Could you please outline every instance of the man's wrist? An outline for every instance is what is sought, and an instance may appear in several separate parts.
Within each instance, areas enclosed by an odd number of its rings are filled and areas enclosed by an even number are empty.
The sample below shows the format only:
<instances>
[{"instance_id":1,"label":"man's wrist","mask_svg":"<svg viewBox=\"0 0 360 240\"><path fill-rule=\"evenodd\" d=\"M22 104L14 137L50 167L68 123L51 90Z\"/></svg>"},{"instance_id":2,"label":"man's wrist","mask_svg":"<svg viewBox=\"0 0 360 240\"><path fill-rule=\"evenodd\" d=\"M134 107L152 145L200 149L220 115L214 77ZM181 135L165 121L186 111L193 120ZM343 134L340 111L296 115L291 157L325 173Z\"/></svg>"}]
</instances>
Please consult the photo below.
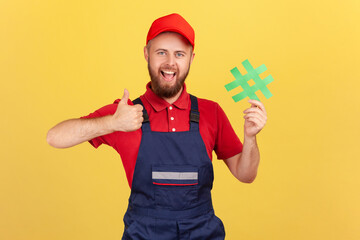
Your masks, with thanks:
<instances>
[{"instance_id":1,"label":"man's wrist","mask_svg":"<svg viewBox=\"0 0 360 240\"><path fill-rule=\"evenodd\" d=\"M101 118L101 125L100 123L102 130L103 128L106 133L107 134L111 133L115 131L113 124L113 115L108 115Z\"/></svg>"},{"instance_id":2,"label":"man's wrist","mask_svg":"<svg viewBox=\"0 0 360 240\"><path fill-rule=\"evenodd\" d=\"M248 144L256 144L256 135L252 136L247 136L245 133L244 138L244 143L246 142Z\"/></svg>"}]
</instances>

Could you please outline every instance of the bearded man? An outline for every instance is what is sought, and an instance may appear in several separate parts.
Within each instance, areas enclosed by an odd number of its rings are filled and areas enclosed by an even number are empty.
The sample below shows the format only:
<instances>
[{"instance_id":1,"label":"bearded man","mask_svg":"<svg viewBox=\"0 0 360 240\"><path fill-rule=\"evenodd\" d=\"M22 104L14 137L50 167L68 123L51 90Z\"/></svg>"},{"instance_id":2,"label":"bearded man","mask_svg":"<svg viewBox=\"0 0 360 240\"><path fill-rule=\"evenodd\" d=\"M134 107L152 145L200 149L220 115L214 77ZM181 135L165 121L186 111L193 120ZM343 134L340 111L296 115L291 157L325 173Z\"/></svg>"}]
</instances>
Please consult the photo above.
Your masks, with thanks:
<instances>
[{"instance_id":1,"label":"bearded man","mask_svg":"<svg viewBox=\"0 0 360 240\"><path fill-rule=\"evenodd\" d=\"M68 148L87 141L96 148L104 143L114 148L120 155L131 191L128 208L124 217L124 230L123 239L225 239L224 223L214 214L211 198L211 192L213 180L212 151L216 153L218 159L222 159L228 167L231 173L241 182L250 183L255 179L260 159L256 136L265 125L267 118L265 109L261 101L249 100L251 107L245 110L244 143L240 142L222 108L213 101L197 98L186 91L185 81L194 58L195 34L193 29L187 21L178 14L170 14L154 21L149 30L144 51L151 80L147 85L145 94L133 101L129 101L129 93L125 88L123 98L105 106L86 116L61 122L48 131L47 140L50 145L59 148Z\"/></svg>"}]
</instances>

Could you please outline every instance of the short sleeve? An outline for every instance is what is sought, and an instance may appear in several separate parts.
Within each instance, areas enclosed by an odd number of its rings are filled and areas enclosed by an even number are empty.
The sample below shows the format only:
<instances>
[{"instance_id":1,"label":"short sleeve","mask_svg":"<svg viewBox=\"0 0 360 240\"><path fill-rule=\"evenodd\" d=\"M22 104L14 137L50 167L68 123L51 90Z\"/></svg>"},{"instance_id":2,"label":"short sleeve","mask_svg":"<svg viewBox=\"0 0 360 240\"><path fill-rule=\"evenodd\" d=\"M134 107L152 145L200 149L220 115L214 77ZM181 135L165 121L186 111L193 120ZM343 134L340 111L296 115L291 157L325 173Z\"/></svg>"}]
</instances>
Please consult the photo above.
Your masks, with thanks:
<instances>
[{"instance_id":1,"label":"short sleeve","mask_svg":"<svg viewBox=\"0 0 360 240\"><path fill-rule=\"evenodd\" d=\"M225 113L221 107L217 103L217 131L214 150L216 154L218 159L223 159L221 160L227 159L237 154L242 152L243 145L242 144L231 125Z\"/></svg>"},{"instance_id":2,"label":"short sleeve","mask_svg":"<svg viewBox=\"0 0 360 240\"><path fill-rule=\"evenodd\" d=\"M105 106L86 116L82 116L81 119L85 119L96 118L105 116L109 115L113 115L116 111L119 100L117 100L112 104L110 104ZM93 147L97 148L103 143L110 146L113 146L113 133L109 134L97 137L91 140L89 140L89 142Z\"/></svg>"}]
</instances>

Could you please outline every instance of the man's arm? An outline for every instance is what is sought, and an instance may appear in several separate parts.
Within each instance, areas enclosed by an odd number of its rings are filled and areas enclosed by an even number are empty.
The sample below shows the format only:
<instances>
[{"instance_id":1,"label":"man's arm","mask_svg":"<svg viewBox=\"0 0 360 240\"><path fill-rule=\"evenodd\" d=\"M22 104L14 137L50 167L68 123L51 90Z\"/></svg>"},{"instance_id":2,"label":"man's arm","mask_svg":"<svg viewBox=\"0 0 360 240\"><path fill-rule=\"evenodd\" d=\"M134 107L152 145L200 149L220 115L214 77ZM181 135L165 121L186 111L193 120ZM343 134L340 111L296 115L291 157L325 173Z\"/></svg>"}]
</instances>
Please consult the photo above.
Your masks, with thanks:
<instances>
[{"instance_id":1,"label":"man's arm","mask_svg":"<svg viewBox=\"0 0 360 240\"><path fill-rule=\"evenodd\" d=\"M121 131L128 132L137 130L141 127L143 119L142 113L143 107L140 105L133 105L135 106L128 105L129 92L125 89L122 99L118 105L116 112L112 115L97 118L87 119L72 119L61 122L49 130L47 136L47 142L52 146L58 148L68 148L97 137L111 133L115 131Z\"/></svg>"},{"instance_id":2,"label":"man's arm","mask_svg":"<svg viewBox=\"0 0 360 240\"><path fill-rule=\"evenodd\" d=\"M262 130L266 123L267 119L267 114L264 106L261 102L254 100L248 100L253 105L244 111L245 115L244 134L244 140L242 153L240 153L234 156L224 160L224 161L233 175L240 181L246 183L252 183L256 177L260 159L260 155L256 139L256 135Z\"/></svg>"}]
</instances>

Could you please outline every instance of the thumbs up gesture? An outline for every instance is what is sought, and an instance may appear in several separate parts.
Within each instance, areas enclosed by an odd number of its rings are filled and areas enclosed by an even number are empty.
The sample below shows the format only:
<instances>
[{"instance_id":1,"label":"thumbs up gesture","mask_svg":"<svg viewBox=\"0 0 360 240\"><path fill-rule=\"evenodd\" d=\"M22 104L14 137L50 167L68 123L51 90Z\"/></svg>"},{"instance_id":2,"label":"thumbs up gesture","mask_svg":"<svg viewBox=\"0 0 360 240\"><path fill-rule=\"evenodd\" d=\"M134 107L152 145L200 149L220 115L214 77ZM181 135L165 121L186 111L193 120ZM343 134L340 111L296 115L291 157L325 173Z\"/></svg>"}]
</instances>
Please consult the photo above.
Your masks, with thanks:
<instances>
[{"instance_id":1,"label":"thumbs up gesture","mask_svg":"<svg viewBox=\"0 0 360 240\"><path fill-rule=\"evenodd\" d=\"M116 131L120 131L129 132L137 130L142 126L143 118L143 111L142 113L143 108L140 104L134 105L128 105L129 93L127 89L124 89L124 94L121 100L118 105L116 112L114 114L111 119L111 125L113 130Z\"/></svg>"}]
</instances>

